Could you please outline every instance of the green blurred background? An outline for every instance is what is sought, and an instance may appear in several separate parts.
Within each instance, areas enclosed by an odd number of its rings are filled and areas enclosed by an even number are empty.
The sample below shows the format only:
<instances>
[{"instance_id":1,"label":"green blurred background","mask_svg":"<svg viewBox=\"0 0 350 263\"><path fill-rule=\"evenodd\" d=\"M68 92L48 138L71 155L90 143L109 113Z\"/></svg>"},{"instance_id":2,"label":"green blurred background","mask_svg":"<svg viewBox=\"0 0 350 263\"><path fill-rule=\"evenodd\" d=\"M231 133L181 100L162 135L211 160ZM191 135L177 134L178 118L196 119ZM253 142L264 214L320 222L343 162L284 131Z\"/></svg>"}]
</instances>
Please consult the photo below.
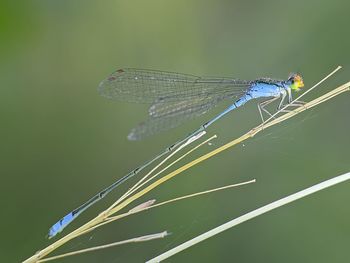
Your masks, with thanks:
<instances>
[{"instance_id":1,"label":"green blurred background","mask_svg":"<svg viewBox=\"0 0 350 263\"><path fill-rule=\"evenodd\" d=\"M125 138L131 128L147 116L147 106L109 101L98 96L96 88L101 80L117 69L123 67L148 68L202 75L236 77L249 80L264 76L285 79L292 70L303 73L306 89L340 64L345 68L307 97L314 97L350 80L349 48L350 44L348 1L150 1L2 1L0 8L0 46L1 186L1 262L18 262L51 243L45 237L50 226L65 214L114 181L156 154L166 146L180 138L217 113L225 104L206 115L181 127L140 142L130 142ZM142 262L230 219L291 193L349 170L349 94L344 94L334 99L262 133L254 138L191 169L144 197L143 201L154 198L160 201L186 194L256 178L256 184L212 194L163 207L122 220L71 242L56 252L64 252L167 230L174 234L164 239L140 244L133 244L65 259L59 262ZM348 246L350 239L349 183L344 183L250 221L215 237L171 258L170 262L346 262L350 256ZM255 103L250 103L243 108L225 117L209 129L207 133L220 135L213 146L205 146L192 156L197 156L238 136L260 122ZM111 204L128 186L124 186L80 217L65 233L75 228Z\"/></svg>"}]
</instances>

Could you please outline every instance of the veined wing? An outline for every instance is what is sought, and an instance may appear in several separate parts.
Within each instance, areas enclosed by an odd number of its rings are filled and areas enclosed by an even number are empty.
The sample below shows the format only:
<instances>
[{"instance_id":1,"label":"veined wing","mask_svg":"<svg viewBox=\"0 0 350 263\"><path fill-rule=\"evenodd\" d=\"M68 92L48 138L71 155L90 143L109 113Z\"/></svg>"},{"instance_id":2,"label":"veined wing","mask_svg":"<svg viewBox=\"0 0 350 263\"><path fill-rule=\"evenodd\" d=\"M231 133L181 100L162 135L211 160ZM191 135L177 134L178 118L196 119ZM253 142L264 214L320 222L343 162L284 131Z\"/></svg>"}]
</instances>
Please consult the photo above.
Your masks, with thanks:
<instances>
[{"instance_id":1,"label":"veined wing","mask_svg":"<svg viewBox=\"0 0 350 263\"><path fill-rule=\"evenodd\" d=\"M209 93L212 95L226 93L231 91L236 87L247 87L253 82L235 79L223 78L205 78L192 75L152 70L134 69L120 69L101 82L98 89L101 95L110 99L114 99L140 103L153 103L159 100L163 99L175 101L180 101L187 98L202 97L207 97Z\"/></svg>"},{"instance_id":2,"label":"veined wing","mask_svg":"<svg viewBox=\"0 0 350 263\"><path fill-rule=\"evenodd\" d=\"M206 113L213 108L219 103L225 99L239 97L245 93L246 89L241 88L240 90L236 89L233 91L220 94L208 94L206 97L202 96L187 98L180 101L175 101L168 98L156 101L150 108L149 111L150 117L145 122L141 123L131 131L128 137L131 140L139 140L151 135L176 127L186 121Z\"/></svg>"}]
</instances>

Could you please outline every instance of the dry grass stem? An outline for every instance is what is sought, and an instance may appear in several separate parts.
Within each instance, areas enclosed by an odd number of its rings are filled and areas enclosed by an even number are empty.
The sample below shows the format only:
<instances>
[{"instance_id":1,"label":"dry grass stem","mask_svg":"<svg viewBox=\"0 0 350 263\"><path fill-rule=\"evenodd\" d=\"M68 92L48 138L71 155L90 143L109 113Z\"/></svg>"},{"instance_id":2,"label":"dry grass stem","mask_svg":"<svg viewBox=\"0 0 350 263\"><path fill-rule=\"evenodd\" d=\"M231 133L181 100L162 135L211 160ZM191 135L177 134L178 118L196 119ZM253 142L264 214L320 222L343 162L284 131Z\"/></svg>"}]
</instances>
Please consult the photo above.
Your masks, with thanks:
<instances>
[{"instance_id":1,"label":"dry grass stem","mask_svg":"<svg viewBox=\"0 0 350 263\"><path fill-rule=\"evenodd\" d=\"M275 209L322 190L335 185L346 181L350 179L350 171L348 173L335 177L321 183L317 184L288 196L273 202L269 204L252 211L239 217L225 223L198 236L179 245L146 262L148 263L154 263L162 261L176 254L205 240L231 228L242 223Z\"/></svg>"},{"instance_id":2,"label":"dry grass stem","mask_svg":"<svg viewBox=\"0 0 350 263\"><path fill-rule=\"evenodd\" d=\"M139 205L125 213L119 214L118 215L106 218L104 222L102 222L99 224L92 227L84 232L80 233L82 235L98 228L104 225L128 216L147 210L161 206L178 201L198 196L206 194L223 190L232 188L249 184L254 183L256 182L256 178L252 180L240 183L227 185L225 186L191 194L179 197L158 203L153 205L155 201L155 199L153 199L141 204L142 207Z\"/></svg>"},{"instance_id":3,"label":"dry grass stem","mask_svg":"<svg viewBox=\"0 0 350 263\"><path fill-rule=\"evenodd\" d=\"M132 243L144 242L156 239L158 239L166 237L166 236L170 234L166 231L163 232L139 237L138 237L126 240L111 243L104 245L97 246L85 249L78 250L76 251L63 254L43 259L38 261L39 262L45 262L54 260L66 257L80 254L95 251L125 244Z\"/></svg>"}]
</instances>

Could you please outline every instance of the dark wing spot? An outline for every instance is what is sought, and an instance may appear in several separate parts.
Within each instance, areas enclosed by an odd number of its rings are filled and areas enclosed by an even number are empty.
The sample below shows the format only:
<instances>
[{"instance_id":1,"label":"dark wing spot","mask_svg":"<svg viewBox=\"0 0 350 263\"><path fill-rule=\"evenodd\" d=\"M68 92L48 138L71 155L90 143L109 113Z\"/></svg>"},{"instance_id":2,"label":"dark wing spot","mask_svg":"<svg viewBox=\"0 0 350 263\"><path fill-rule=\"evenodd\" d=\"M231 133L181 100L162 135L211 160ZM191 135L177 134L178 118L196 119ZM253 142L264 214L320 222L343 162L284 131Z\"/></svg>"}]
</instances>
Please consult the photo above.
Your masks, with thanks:
<instances>
[{"instance_id":1,"label":"dark wing spot","mask_svg":"<svg viewBox=\"0 0 350 263\"><path fill-rule=\"evenodd\" d=\"M111 81L116 80L116 77L114 76L110 76L108 79L108 81Z\"/></svg>"}]
</instances>

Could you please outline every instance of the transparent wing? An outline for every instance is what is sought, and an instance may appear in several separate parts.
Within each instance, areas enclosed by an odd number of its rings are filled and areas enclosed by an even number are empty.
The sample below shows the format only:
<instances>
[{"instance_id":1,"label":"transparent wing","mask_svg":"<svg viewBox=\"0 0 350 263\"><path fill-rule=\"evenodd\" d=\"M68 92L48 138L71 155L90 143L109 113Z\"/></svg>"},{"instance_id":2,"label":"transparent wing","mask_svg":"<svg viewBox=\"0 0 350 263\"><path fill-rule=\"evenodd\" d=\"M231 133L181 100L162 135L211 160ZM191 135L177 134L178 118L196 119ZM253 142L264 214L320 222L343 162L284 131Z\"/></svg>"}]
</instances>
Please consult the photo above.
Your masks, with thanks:
<instances>
[{"instance_id":1,"label":"transparent wing","mask_svg":"<svg viewBox=\"0 0 350 263\"><path fill-rule=\"evenodd\" d=\"M205 78L192 75L152 70L134 69L119 69L99 84L99 94L110 99L121 100L139 103L151 103L152 105L149 110L149 119L139 125L131 131L128 137L131 140L138 140L150 135L173 128L185 121L205 113L226 98L232 98L242 96L253 81L249 81L226 78Z\"/></svg>"},{"instance_id":2,"label":"transparent wing","mask_svg":"<svg viewBox=\"0 0 350 263\"><path fill-rule=\"evenodd\" d=\"M151 70L135 69L120 69L101 82L98 89L101 95L110 99L114 99L140 103L153 103L158 100L164 99L168 101L179 101L188 98L199 97L207 97L209 95L231 92L237 87L247 87L253 82L241 80L225 78L206 78L185 74Z\"/></svg>"},{"instance_id":3,"label":"transparent wing","mask_svg":"<svg viewBox=\"0 0 350 263\"><path fill-rule=\"evenodd\" d=\"M139 140L151 135L176 127L186 121L206 113L224 99L238 97L244 94L246 90L242 89L238 92L236 91L233 93L213 94L206 97L195 97L178 101L171 101L171 99L160 100L155 102L150 108L149 110L150 118L133 129L132 129L128 136L129 140Z\"/></svg>"}]
</instances>

